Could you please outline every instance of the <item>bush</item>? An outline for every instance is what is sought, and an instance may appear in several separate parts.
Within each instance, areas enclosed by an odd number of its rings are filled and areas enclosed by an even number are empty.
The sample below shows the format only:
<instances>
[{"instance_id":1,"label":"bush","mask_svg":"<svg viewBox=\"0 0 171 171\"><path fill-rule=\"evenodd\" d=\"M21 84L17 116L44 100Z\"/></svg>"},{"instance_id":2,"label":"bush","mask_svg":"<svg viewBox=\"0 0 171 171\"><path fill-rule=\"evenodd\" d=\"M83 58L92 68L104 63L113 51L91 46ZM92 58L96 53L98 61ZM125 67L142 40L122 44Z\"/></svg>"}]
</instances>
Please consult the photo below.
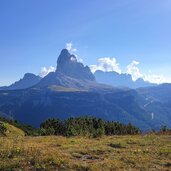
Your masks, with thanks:
<instances>
[{"instance_id":1,"label":"bush","mask_svg":"<svg viewBox=\"0 0 171 171\"><path fill-rule=\"evenodd\" d=\"M59 119L48 119L40 125L40 128L42 128L46 129L48 134L55 135L61 135L63 130L63 125L61 120Z\"/></svg>"},{"instance_id":2,"label":"bush","mask_svg":"<svg viewBox=\"0 0 171 171\"><path fill-rule=\"evenodd\" d=\"M95 132L94 130L93 138L101 137L106 134L105 133L105 132L104 128L98 128Z\"/></svg>"},{"instance_id":3,"label":"bush","mask_svg":"<svg viewBox=\"0 0 171 171\"><path fill-rule=\"evenodd\" d=\"M45 128L41 128L38 132L38 135L45 136L54 135L55 134L55 130L52 128L50 127L46 129Z\"/></svg>"},{"instance_id":4,"label":"bush","mask_svg":"<svg viewBox=\"0 0 171 171\"><path fill-rule=\"evenodd\" d=\"M0 122L0 135L3 135L4 136L7 130L7 129L4 123Z\"/></svg>"},{"instance_id":5,"label":"bush","mask_svg":"<svg viewBox=\"0 0 171 171\"><path fill-rule=\"evenodd\" d=\"M167 134L171 135L171 129L170 129L166 126L162 126L159 132L159 134Z\"/></svg>"}]
</instances>

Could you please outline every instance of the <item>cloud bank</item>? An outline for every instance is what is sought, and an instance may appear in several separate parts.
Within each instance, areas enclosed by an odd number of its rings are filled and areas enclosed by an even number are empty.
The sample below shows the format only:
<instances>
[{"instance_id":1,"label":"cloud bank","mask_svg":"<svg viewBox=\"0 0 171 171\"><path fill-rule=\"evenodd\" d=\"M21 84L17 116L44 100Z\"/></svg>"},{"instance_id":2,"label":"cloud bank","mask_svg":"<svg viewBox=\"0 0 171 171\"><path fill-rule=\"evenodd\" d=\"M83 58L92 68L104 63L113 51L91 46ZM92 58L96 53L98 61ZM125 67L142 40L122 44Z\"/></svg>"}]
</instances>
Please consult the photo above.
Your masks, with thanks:
<instances>
[{"instance_id":1,"label":"cloud bank","mask_svg":"<svg viewBox=\"0 0 171 171\"><path fill-rule=\"evenodd\" d=\"M169 82L171 82L171 81L167 80L163 75L151 74L144 74L143 78L146 82L147 81L158 84Z\"/></svg>"},{"instance_id":2,"label":"cloud bank","mask_svg":"<svg viewBox=\"0 0 171 171\"><path fill-rule=\"evenodd\" d=\"M121 70L119 66L119 63L117 63L116 58L112 58L107 57L103 58L99 58L98 60L98 64L96 65L90 65L90 68L93 73L97 70L101 70L106 72L113 71L117 72L121 74Z\"/></svg>"},{"instance_id":3,"label":"cloud bank","mask_svg":"<svg viewBox=\"0 0 171 171\"><path fill-rule=\"evenodd\" d=\"M141 73L139 68L136 66L140 63L139 62L134 60L135 61L133 61L128 65L127 66L127 74L130 74L132 77L133 81L135 81L139 78L143 78L143 74Z\"/></svg>"}]
</instances>

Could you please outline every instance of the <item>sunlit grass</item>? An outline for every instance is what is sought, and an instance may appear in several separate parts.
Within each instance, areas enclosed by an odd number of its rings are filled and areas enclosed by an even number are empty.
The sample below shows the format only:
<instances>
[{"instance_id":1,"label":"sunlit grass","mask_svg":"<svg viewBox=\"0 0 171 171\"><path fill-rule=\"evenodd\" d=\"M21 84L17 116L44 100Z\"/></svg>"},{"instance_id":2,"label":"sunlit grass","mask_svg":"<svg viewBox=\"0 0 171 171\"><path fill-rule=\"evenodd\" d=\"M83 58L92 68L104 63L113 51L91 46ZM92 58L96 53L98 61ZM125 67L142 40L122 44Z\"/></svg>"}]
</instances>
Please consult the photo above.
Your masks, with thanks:
<instances>
[{"instance_id":1,"label":"sunlit grass","mask_svg":"<svg viewBox=\"0 0 171 171\"><path fill-rule=\"evenodd\" d=\"M31 169L57 170L55 169L64 170L131 170L167 170L171 169L171 136L165 135L138 135L134 136L117 136L105 137L94 139L87 138L81 137L75 137L69 138L57 136L41 137L0 137L0 164L1 170L16 169L22 169L26 170Z\"/></svg>"}]
</instances>

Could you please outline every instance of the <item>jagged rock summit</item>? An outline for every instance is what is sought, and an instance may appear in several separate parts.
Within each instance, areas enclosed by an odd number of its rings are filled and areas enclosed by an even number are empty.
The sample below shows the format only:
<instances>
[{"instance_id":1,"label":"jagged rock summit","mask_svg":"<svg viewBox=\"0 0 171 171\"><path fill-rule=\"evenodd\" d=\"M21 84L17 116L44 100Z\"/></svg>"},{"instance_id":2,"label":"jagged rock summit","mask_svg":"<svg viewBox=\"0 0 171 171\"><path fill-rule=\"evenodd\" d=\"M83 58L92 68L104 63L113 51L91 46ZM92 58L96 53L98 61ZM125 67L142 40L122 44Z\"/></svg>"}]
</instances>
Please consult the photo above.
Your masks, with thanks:
<instances>
[{"instance_id":1,"label":"jagged rock summit","mask_svg":"<svg viewBox=\"0 0 171 171\"><path fill-rule=\"evenodd\" d=\"M63 49L60 54L57 60L57 67L55 72L52 72L50 73L41 80L36 86L36 87L43 88L49 88L49 87L59 91L60 90L62 89L63 90L66 88L72 90L70 89L81 90L87 90L85 91L92 89L94 90L102 88L105 89L111 88L111 86L104 85L96 83L95 77L90 70L88 66L84 66L81 62L77 61L77 59L75 55L68 53L70 52L66 49Z\"/></svg>"},{"instance_id":2,"label":"jagged rock summit","mask_svg":"<svg viewBox=\"0 0 171 171\"><path fill-rule=\"evenodd\" d=\"M66 49L63 49L60 54L57 61L57 67L56 72L60 72L70 77L72 77L78 79L84 80L95 81L95 77L94 76L91 72L88 66L84 66L81 62L78 62L76 57L75 56L75 55L68 53L70 52Z\"/></svg>"}]
</instances>

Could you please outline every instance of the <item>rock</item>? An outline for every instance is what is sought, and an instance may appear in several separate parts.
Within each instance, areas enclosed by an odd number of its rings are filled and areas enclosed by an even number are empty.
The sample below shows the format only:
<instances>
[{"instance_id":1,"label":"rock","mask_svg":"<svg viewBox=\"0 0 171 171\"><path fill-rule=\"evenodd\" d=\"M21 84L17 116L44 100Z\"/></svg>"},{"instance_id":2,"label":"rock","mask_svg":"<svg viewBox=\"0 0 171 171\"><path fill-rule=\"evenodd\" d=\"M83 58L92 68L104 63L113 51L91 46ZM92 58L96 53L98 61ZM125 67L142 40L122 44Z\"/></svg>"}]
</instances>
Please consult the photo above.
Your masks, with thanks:
<instances>
[{"instance_id":1,"label":"rock","mask_svg":"<svg viewBox=\"0 0 171 171\"><path fill-rule=\"evenodd\" d=\"M84 80L95 81L95 77L94 76L91 72L88 66L84 66L81 62L78 62L76 57L75 56L75 55L70 54L67 49L63 49L61 52L61 53L58 58L57 63L57 67L56 72L60 72L68 76L79 79Z\"/></svg>"}]
</instances>

